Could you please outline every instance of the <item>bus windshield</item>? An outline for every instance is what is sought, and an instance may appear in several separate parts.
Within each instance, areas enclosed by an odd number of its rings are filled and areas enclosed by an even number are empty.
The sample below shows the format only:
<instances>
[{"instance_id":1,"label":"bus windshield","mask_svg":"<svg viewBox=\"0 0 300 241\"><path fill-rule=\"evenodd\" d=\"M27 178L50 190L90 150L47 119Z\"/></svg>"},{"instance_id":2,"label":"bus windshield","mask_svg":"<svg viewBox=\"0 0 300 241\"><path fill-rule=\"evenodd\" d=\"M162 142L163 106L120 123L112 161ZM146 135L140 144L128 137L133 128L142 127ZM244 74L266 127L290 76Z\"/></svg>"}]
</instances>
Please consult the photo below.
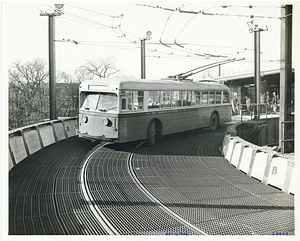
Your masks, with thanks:
<instances>
[{"instance_id":1,"label":"bus windshield","mask_svg":"<svg viewBox=\"0 0 300 241\"><path fill-rule=\"evenodd\" d=\"M94 111L98 110L99 111L104 112L112 110L117 110L118 97L117 96L115 93L85 93L84 95L84 99L81 109Z\"/></svg>"}]
</instances>

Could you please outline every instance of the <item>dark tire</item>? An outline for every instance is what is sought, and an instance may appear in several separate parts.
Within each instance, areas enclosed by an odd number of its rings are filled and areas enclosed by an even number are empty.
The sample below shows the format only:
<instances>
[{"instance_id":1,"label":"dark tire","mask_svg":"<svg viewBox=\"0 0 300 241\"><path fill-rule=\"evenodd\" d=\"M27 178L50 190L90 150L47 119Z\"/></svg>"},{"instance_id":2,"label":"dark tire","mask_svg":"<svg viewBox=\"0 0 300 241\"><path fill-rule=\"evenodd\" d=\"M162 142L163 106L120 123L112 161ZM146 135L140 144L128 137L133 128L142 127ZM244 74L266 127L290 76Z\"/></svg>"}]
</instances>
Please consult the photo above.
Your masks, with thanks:
<instances>
[{"instance_id":1,"label":"dark tire","mask_svg":"<svg viewBox=\"0 0 300 241\"><path fill-rule=\"evenodd\" d=\"M217 113L215 112L211 115L210 122L210 129L212 130L216 130L219 124L219 118Z\"/></svg>"},{"instance_id":2,"label":"dark tire","mask_svg":"<svg viewBox=\"0 0 300 241\"><path fill-rule=\"evenodd\" d=\"M156 123L153 121L151 121L149 125L147 133L147 137L146 144L149 146L153 146L155 143L157 134L157 130Z\"/></svg>"}]
</instances>

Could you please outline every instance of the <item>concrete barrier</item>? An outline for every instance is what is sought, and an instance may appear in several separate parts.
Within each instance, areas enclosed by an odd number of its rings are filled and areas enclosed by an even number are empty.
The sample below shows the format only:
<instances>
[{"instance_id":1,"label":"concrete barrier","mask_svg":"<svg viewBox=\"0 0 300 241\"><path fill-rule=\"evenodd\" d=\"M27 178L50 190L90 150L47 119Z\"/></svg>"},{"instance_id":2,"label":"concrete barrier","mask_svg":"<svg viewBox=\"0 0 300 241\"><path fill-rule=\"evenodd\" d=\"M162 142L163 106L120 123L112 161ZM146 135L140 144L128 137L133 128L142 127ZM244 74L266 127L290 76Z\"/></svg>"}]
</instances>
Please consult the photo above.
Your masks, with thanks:
<instances>
[{"instance_id":1,"label":"concrete barrier","mask_svg":"<svg viewBox=\"0 0 300 241\"><path fill-rule=\"evenodd\" d=\"M278 188L283 189L284 183L286 178L286 174L287 168L288 159L281 157L276 157L272 159L272 162L270 167L268 179L267 183Z\"/></svg>"},{"instance_id":2,"label":"concrete barrier","mask_svg":"<svg viewBox=\"0 0 300 241\"><path fill-rule=\"evenodd\" d=\"M223 154L227 161L232 165L245 173L249 176L255 178L268 185L271 185L278 188L287 193L291 193L295 194L297 186L297 176L295 168L295 163L294 159L280 153L274 151L269 147L262 147L258 146L246 141L239 137L235 135L231 136L226 133L223 141L222 148Z\"/></svg>"},{"instance_id":3,"label":"concrete barrier","mask_svg":"<svg viewBox=\"0 0 300 241\"><path fill-rule=\"evenodd\" d=\"M296 162L288 162L288 170L291 169L291 177L288 184L286 183L287 188L288 190L286 191L286 188L284 191L294 194L298 191L299 194L299 181L297 180L299 176L299 168L298 170L299 164L296 164Z\"/></svg>"},{"instance_id":4,"label":"concrete barrier","mask_svg":"<svg viewBox=\"0 0 300 241\"><path fill-rule=\"evenodd\" d=\"M251 174L251 176L261 181L263 181L264 177L265 169L267 164L268 158L268 153L261 152L257 152L255 157L253 166Z\"/></svg>"},{"instance_id":5,"label":"concrete barrier","mask_svg":"<svg viewBox=\"0 0 300 241\"><path fill-rule=\"evenodd\" d=\"M254 156L256 153L255 149L254 149L250 147L244 146L244 149L242 154L241 161L240 165L238 169L250 175L249 171L251 162L254 157ZM251 169L252 171L252 166Z\"/></svg>"},{"instance_id":6,"label":"concrete barrier","mask_svg":"<svg viewBox=\"0 0 300 241\"><path fill-rule=\"evenodd\" d=\"M73 136L77 135L78 129L78 121L76 117L72 118L67 118L44 122L38 124L25 127L15 130L9 132L9 157L8 164L9 170L22 161L23 159L45 147L57 142Z\"/></svg>"},{"instance_id":7,"label":"concrete barrier","mask_svg":"<svg viewBox=\"0 0 300 241\"><path fill-rule=\"evenodd\" d=\"M38 132L36 127L32 127L34 128L29 128L24 130L23 133L24 139L27 144L29 152L30 155L41 149L41 145Z\"/></svg>"},{"instance_id":8,"label":"concrete barrier","mask_svg":"<svg viewBox=\"0 0 300 241\"><path fill-rule=\"evenodd\" d=\"M9 144L11 152L10 152L12 156L13 154L12 161L14 165L15 165L22 161L22 160L28 156L28 154L27 154L24 142L23 137L22 131L18 131L10 136L9 139Z\"/></svg>"},{"instance_id":9,"label":"concrete barrier","mask_svg":"<svg viewBox=\"0 0 300 241\"><path fill-rule=\"evenodd\" d=\"M226 134L223 140L222 146L222 150L225 157L226 155L226 154L228 150L228 143L230 140L231 135L230 134Z\"/></svg>"},{"instance_id":10,"label":"concrete barrier","mask_svg":"<svg viewBox=\"0 0 300 241\"><path fill-rule=\"evenodd\" d=\"M78 119L67 119L62 121L64 122L63 123L65 127L66 135L67 133L67 138L74 136L78 134Z\"/></svg>"},{"instance_id":11,"label":"concrete barrier","mask_svg":"<svg viewBox=\"0 0 300 241\"><path fill-rule=\"evenodd\" d=\"M243 143L237 142L236 143L235 148L234 148L232 157L231 162L232 165L236 167L238 167L239 164L241 159L241 155L243 151L244 148Z\"/></svg>"},{"instance_id":12,"label":"concrete barrier","mask_svg":"<svg viewBox=\"0 0 300 241\"><path fill-rule=\"evenodd\" d=\"M230 140L229 138L228 147L225 149L227 149L225 157L229 162L231 162L232 156L236 143L236 139L232 138Z\"/></svg>"},{"instance_id":13,"label":"concrete barrier","mask_svg":"<svg viewBox=\"0 0 300 241\"><path fill-rule=\"evenodd\" d=\"M55 122L57 123L53 123L53 125L55 136L55 140L58 141L63 140L69 137L67 135L66 137L64 126L62 122Z\"/></svg>"},{"instance_id":14,"label":"concrete barrier","mask_svg":"<svg viewBox=\"0 0 300 241\"><path fill-rule=\"evenodd\" d=\"M55 140L53 130L53 125L52 127L51 123L44 123L46 124L41 124L38 129L40 129L39 130L43 145L45 147L54 143L55 143Z\"/></svg>"}]
</instances>

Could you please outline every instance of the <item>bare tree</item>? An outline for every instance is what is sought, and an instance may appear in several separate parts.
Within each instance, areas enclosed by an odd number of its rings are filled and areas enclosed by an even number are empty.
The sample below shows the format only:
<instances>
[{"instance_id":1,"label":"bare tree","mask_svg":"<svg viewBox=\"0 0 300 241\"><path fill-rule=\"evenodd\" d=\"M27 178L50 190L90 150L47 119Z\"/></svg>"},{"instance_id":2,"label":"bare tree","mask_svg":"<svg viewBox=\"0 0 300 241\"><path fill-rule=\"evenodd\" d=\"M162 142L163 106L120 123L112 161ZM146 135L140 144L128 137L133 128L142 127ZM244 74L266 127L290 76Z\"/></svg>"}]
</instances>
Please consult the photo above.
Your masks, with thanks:
<instances>
[{"instance_id":1,"label":"bare tree","mask_svg":"<svg viewBox=\"0 0 300 241\"><path fill-rule=\"evenodd\" d=\"M203 75L202 75L204 79L208 79L212 77L213 75L213 70L210 69L206 70L204 73L203 71Z\"/></svg>"},{"instance_id":2,"label":"bare tree","mask_svg":"<svg viewBox=\"0 0 300 241\"><path fill-rule=\"evenodd\" d=\"M79 84L83 82L86 78L87 80L87 74L85 70L86 69L84 69L80 67L78 68L74 71L74 82L78 82Z\"/></svg>"},{"instance_id":3,"label":"bare tree","mask_svg":"<svg viewBox=\"0 0 300 241\"><path fill-rule=\"evenodd\" d=\"M78 77L75 77L75 81L73 76L64 72L58 71L57 72L57 83L56 87L57 101L57 111L59 116L74 116L78 115L78 105L79 87L79 83L76 79Z\"/></svg>"},{"instance_id":4,"label":"bare tree","mask_svg":"<svg viewBox=\"0 0 300 241\"><path fill-rule=\"evenodd\" d=\"M113 57L109 57L105 59L98 58L100 59L94 60L90 60L85 64L79 67L79 70L77 70L77 73L80 73L84 75L86 79L91 79L95 76L97 76L100 78L106 78L119 72L120 70L115 67L115 63L114 62Z\"/></svg>"},{"instance_id":5,"label":"bare tree","mask_svg":"<svg viewBox=\"0 0 300 241\"><path fill-rule=\"evenodd\" d=\"M46 62L40 59L36 59L31 62L27 62L23 64L19 61L17 61L12 64L12 68L8 70L9 76L9 115L10 121L16 122L20 124L24 118L30 117L33 112L40 110L40 103L37 99L42 99L43 92L41 86L48 77L48 73L45 69Z\"/></svg>"}]
</instances>

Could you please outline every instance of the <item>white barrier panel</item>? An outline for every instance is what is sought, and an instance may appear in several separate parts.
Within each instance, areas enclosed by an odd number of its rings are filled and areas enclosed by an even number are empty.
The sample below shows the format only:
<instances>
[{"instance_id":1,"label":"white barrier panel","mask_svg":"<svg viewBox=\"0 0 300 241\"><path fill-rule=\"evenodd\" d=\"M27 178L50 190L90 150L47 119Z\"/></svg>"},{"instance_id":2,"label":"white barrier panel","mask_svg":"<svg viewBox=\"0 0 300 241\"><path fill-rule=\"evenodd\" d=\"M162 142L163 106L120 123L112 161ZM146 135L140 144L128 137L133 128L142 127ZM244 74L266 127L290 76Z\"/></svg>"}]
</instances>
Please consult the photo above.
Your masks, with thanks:
<instances>
[{"instance_id":1,"label":"white barrier panel","mask_svg":"<svg viewBox=\"0 0 300 241\"><path fill-rule=\"evenodd\" d=\"M236 141L234 139L230 139L230 141L229 141L227 150L225 158L226 158L226 160L230 162L231 157Z\"/></svg>"},{"instance_id":2,"label":"white barrier panel","mask_svg":"<svg viewBox=\"0 0 300 241\"><path fill-rule=\"evenodd\" d=\"M223 154L225 157L228 150L228 146L230 139L231 136L229 135L225 135L222 145Z\"/></svg>"},{"instance_id":3,"label":"white barrier panel","mask_svg":"<svg viewBox=\"0 0 300 241\"><path fill-rule=\"evenodd\" d=\"M14 164L12 160L11 155L9 155L9 171L14 165Z\"/></svg>"},{"instance_id":4,"label":"white barrier panel","mask_svg":"<svg viewBox=\"0 0 300 241\"><path fill-rule=\"evenodd\" d=\"M40 133L44 147L45 147L51 144L55 143L55 137L54 139L53 129L51 125L45 124L47 125L41 125L39 128Z\"/></svg>"},{"instance_id":5,"label":"white barrier panel","mask_svg":"<svg viewBox=\"0 0 300 241\"><path fill-rule=\"evenodd\" d=\"M235 147L233 151L232 159L231 160L231 164L236 167L237 167L239 162L242 149L243 148L243 144L241 143L236 143Z\"/></svg>"},{"instance_id":6,"label":"white barrier panel","mask_svg":"<svg viewBox=\"0 0 300 241\"><path fill-rule=\"evenodd\" d=\"M27 155L24 142L23 139L23 137L19 135L15 135L17 136L10 137L9 140L9 144L16 163L17 164L23 160L23 159L27 157Z\"/></svg>"},{"instance_id":7,"label":"white barrier panel","mask_svg":"<svg viewBox=\"0 0 300 241\"><path fill-rule=\"evenodd\" d=\"M68 137L71 137L77 135L77 121L75 120L64 120L64 123L65 127Z\"/></svg>"},{"instance_id":8,"label":"white barrier panel","mask_svg":"<svg viewBox=\"0 0 300 241\"><path fill-rule=\"evenodd\" d=\"M266 167L268 157L268 153L261 152L257 152L255 157L253 166L251 176L261 181L263 181L265 169Z\"/></svg>"},{"instance_id":9,"label":"white barrier panel","mask_svg":"<svg viewBox=\"0 0 300 241\"><path fill-rule=\"evenodd\" d=\"M26 144L27 142L28 149L30 154L32 154L41 149L41 145L39 139L38 133L36 129L27 129L29 130L24 130L23 134Z\"/></svg>"},{"instance_id":10,"label":"white barrier panel","mask_svg":"<svg viewBox=\"0 0 300 241\"><path fill-rule=\"evenodd\" d=\"M250 164L252 157L252 155L253 149L249 147L245 147L243 153L241 160L241 161L239 169L240 170L246 173L248 173L249 172Z\"/></svg>"},{"instance_id":11,"label":"white barrier panel","mask_svg":"<svg viewBox=\"0 0 300 241\"><path fill-rule=\"evenodd\" d=\"M281 157L275 157L277 158L273 158L271 164L269 173L267 183L268 184L272 185L280 189L283 189L284 182L286 177L287 165L288 159Z\"/></svg>"},{"instance_id":12,"label":"white barrier panel","mask_svg":"<svg viewBox=\"0 0 300 241\"><path fill-rule=\"evenodd\" d=\"M298 181L299 177L299 170L297 168L300 166L296 163L298 162L295 162L292 170L291 178L288 192L294 194L296 194L298 190L298 194L299 192L299 179Z\"/></svg>"},{"instance_id":13,"label":"white barrier panel","mask_svg":"<svg viewBox=\"0 0 300 241\"><path fill-rule=\"evenodd\" d=\"M78 125L77 118L72 118L68 119L64 119L53 121L45 122L41 124L24 127L9 133L9 153L10 153L8 162L9 170L28 156L49 145L61 140L77 135L77 131Z\"/></svg>"},{"instance_id":14,"label":"white barrier panel","mask_svg":"<svg viewBox=\"0 0 300 241\"><path fill-rule=\"evenodd\" d=\"M57 122L53 123L53 126L57 137L57 141L58 141L62 140L66 138L63 125L61 122Z\"/></svg>"}]
</instances>

